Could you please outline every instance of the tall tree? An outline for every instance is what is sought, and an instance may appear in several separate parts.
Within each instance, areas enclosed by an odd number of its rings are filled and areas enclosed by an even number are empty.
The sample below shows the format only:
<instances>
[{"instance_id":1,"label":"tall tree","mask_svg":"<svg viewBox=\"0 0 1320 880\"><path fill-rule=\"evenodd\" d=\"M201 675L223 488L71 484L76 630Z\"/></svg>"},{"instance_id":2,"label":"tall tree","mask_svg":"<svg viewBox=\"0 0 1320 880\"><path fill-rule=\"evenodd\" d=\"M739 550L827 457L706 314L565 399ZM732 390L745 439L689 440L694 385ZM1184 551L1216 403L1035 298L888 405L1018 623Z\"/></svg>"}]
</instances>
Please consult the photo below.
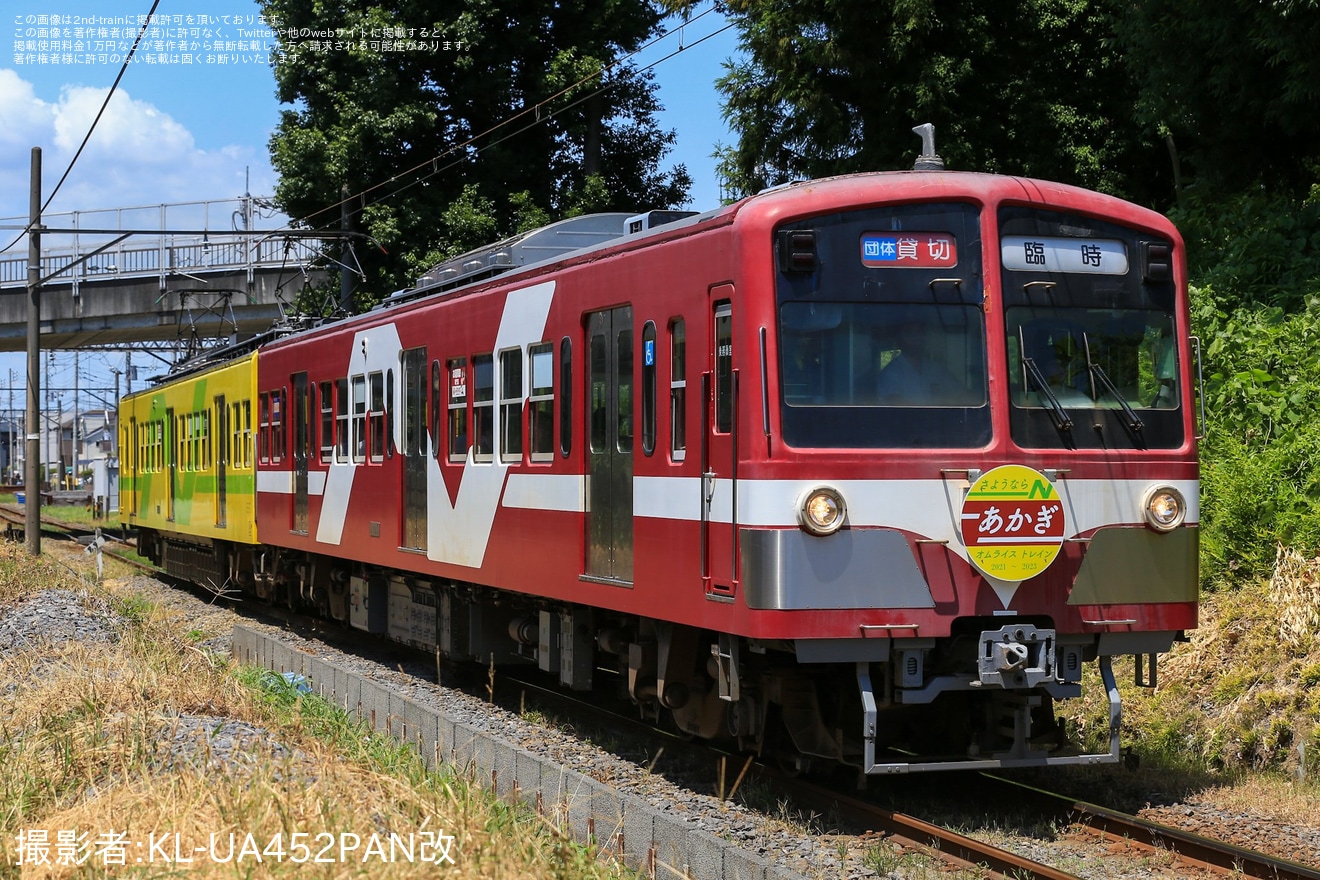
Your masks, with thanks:
<instances>
[{"instance_id":1,"label":"tall tree","mask_svg":"<svg viewBox=\"0 0 1320 880\"><path fill-rule=\"evenodd\" d=\"M353 228L368 234L384 249L356 247L343 260L361 265L366 278L359 306L409 284L431 264L530 222L585 211L672 207L684 201L690 181L683 166L660 170L675 135L659 129L654 116L659 107L650 75L618 62L655 32L660 14L644 0L461 0L441 6L427 0L261 0L267 20L280 31L281 51L274 63L278 97L288 105L271 140L272 162L281 176L275 196L283 211L313 227L338 227L344 192Z\"/></svg>"},{"instance_id":2,"label":"tall tree","mask_svg":"<svg viewBox=\"0 0 1320 880\"><path fill-rule=\"evenodd\" d=\"M722 156L722 169L734 189L747 192L798 177L910 167L919 145L910 128L925 121L936 124L938 151L954 169L1021 174L1073 182L1152 204L1171 194L1169 166L1156 131L1139 128L1133 111L1134 86L1130 71L1113 51L1109 16L1117 0L730 0L730 13L740 28L745 59L731 64L718 86L726 96L725 112L739 140Z\"/></svg>"},{"instance_id":3,"label":"tall tree","mask_svg":"<svg viewBox=\"0 0 1320 880\"><path fill-rule=\"evenodd\" d=\"M1280 0L1266 4L1252 0L1147 0L1122 6L1114 25L1125 58L1137 84L1138 113L1148 128L1164 133L1187 177L1212 198L1245 191L1260 184L1279 193L1302 195L1316 182L1320 156L1320 114L1315 111L1320 95L1320 6L1315 0Z\"/></svg>"}]
</instances>

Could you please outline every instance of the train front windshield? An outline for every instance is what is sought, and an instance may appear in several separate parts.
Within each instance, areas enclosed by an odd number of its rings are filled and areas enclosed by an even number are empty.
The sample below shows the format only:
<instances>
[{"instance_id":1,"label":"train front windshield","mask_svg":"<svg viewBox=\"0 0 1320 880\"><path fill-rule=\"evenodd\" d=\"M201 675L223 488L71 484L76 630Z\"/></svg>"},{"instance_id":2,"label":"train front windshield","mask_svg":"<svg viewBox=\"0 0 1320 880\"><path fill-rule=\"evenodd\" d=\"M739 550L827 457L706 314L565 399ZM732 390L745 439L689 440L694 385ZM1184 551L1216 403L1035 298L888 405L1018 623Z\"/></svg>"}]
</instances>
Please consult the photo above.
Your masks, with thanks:
<instances>
[{"instance_id":1,"label":"train front windshield","mask_svg":"<svg viewBox=\"0 0 1320 880\"><path fill-rule=\"evenodd\" d=\"M989 357L1006 358L1011 432L1017 445L1040 448L1132 447L1171 448L1182 444L1170 242L1153 241L1116 224L1023 207L1003 208L999 215L1005 338L1000 346L987 344L982 247L977 207L955 203L894 206L815 218L778 231L781 422L786 442L796 447L975 448L990 442ZM805 263L784 250L804 244L791 233L810 229ZM1162 271L1152 271L1151 253L1166 255Z\"/></svg>"},{"instance_id":2,"label":"train front windshield","mask_svg":"<svg viewBox=\"0 0 1320 880\"><path fill-rule=\"evenodd\" d=\"M990 441L990 416L986 372L986 333L982 300L983 281L978 208L962 204L925 204L880 208L816 218L794 227L813 230L815 255L810 271L781 271L778 290L783 430L786 442L797 447L980 447Z\"/></svg>"}]
</instances>

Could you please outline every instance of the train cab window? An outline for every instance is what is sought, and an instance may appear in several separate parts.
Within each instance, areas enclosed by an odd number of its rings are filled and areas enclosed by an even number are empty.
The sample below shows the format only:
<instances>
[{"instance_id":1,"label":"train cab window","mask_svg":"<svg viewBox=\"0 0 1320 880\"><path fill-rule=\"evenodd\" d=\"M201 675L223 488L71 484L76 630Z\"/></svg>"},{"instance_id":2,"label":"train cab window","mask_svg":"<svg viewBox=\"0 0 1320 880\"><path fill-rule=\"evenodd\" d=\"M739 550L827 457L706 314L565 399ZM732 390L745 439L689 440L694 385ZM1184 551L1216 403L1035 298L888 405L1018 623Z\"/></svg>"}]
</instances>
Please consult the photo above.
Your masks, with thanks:
<instances>
[{"instance_id":1,"label":"train cab window","mask_svg":"<svg viewBox=\"0 0 1320 880\"><path fill-rule=\"evenodd\" d=\"M335 380L336 460L340 462L346 462L350 460L350 449L351 439L349 408L350 398L348 381L345 377Z\"/></svg>"},{"instance_id":2,"label":"train cab window","mask_svg":"<svg viewBox=\"0 0 1320 880\"><path fill-rule=\"evenodd\" d=\"M474 389L473 410L474 460L488 462L493 460L494 450L494 375L493 354L482 354L473 356L473 377Z\"/></svg>"},{"instance_id":3,"label":"train cab window","mask_svg":"<svg viewBox=\"0 0 1320 880\"><path fill-rule=\"evenodd\" d=\"M462 462L466 460L468 449L467 374L465 357L447 360L448 389L447 394L448 407L447 412L447 455L450 462Z\"/></svg>"},{"instance_id":4,"label":"train cab window","mask_svg":"<svg viewBox=\"0 0 1320 880\"><path fill-rule=\"evenodd\" d=\"M531 460L546 461L553 459L554 375L554 356L552 343L546 342L530 346L528 350L530 366L529 427Z\"/></svg>"},{"instance_id":5,"label":"train cab window","mask_svg":"<svg viewBox=\"0 0 1320 880\"><path fill-rule=\"evenodd\" d=\"M992 439L987 356L984 263L980 207L967 202L880 204L860 210L794 220L777 231L781 241L791 241L790 232L809 232L816 256L798 267L781 251L777 271L779 405L784 442L794 448L982 448Z\"/></svg>"},{"instance_id":6,"label":"train cab window","mask_svg":"<svg viewBox=\"0 0 1320 880\"><path fill-rule=\"evenodd\" d=\"M680 461L685 459L686 443L686 349L685 326L683 319L675 318L670 323L670 394L671 460Z\"/></svg>"},{"instance_id":7,"label":"train cab window","mask_svg":"<svg viewBox=\"0 0 1320 880\"><path fill-rule=\"evenodd\" d=\"M657 429L656 406L656 328L654 322L647 321L643 330L642 353L642 447L645 455L652 455L655 449Z\"/></svg>"},{"instance_id":8,"label":"train cab window","mask_svg":"<svg viewBox=\"0 0 1320 880\"><path fill-rule=\"evenodd\" d=\"M368 413L369 448L369 461L378 463L384 461L387 432L385 402L384 374L379 371L373 371L368 376L370 387L370 405Z\"/></svg>"},{"instance_id":9,"label":"train cab window","mask_svg":"<svg viewBox=\"0 0 1320 880\"><path fill-rule=\"evenodd\" d=\"M521 348L500 352L500 372L501 460L507 462L521 462L523 449L522 415L523 411L523 354Z\"/></svg>"},{"instance_id":10,"label":"train cab window","mask_svg":"<svg viewBox=\"0 0 1320 880\"><path fill-rule=\"evenodd\" d=\"M365 375L360 374L351 377L351 405L352 433L351 452L353 461L360 463L366 461L367 405L367 384Z\"/></svg>"},{"instance_id":11,"label":"train cab window","mask_svg":"<svg viewBox=\"0 0 1320 880\"><path fill-rule=\"evenodd\" d=\"M319 410L320 414L319 427L320 434L319 443L320 459L321 463L328 463L332 460L334 451L334 437L335 417L333 391L333 383L326 381L319 384Z\"/></svg>"},{"instance_id":12,"label":"train cab window","mask_svg":"<svg viewBox=\"0 0 1320 880\"><path fill-rule=\"evenodd\" d=\"M1150 241L1145 233L1096 218L1016 206L999 210L1010 433L1015 443L1028 448L1107 448L1130 445L1146 448L1176 448L1184 443L1174 285L1166 270L1150 274L1146 255L1153 244L1172 252L1172 242Z\"/></svg>"},{"instance_id":13,"label":"train cab window","mask_svg":"<svg viewBox=\"0 0 1320 880\"><path fill-rule=\"evenodd\" d=\"M560 342L560 427L559 444L561 456L566 457L570 454L572 446L572 353L571 340L565 336Z\"/></svg>"}]
</instances>

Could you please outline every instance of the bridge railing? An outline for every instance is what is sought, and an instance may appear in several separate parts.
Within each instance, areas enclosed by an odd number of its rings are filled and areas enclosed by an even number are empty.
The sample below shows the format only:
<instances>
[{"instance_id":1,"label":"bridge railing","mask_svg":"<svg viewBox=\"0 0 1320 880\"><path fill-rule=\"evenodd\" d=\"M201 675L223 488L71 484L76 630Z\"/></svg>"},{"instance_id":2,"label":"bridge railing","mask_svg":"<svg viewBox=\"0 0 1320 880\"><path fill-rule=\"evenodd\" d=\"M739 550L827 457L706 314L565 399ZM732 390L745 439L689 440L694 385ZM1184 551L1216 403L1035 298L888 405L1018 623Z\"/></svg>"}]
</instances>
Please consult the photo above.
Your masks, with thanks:
<instances>
[{"instance_id":1,"label":"bridge railing","mask_svg":"<svg viewBox=\"0 0 1320 880\"><path fill-rule=\"evenodd\" d=\"M304 265L321 255L322 241L290 239L280 235L288 220L270 211L265 198L244 198L43 215L43 227L70 230L144 230L73 266L78 260L113 240L116 235L81 232L42 234L41 277L60 273L46 282L53 285L159 276L163 287L167 276L210 271ZM26 286L27 280L26 240L0 258L0 287ZM0 227L22 228L27 218L0 219ZM269 231L269 236L235 235L238 230ZM171 233L170 228L188 230L190 234Z\"/></svg>"}]
</instances>

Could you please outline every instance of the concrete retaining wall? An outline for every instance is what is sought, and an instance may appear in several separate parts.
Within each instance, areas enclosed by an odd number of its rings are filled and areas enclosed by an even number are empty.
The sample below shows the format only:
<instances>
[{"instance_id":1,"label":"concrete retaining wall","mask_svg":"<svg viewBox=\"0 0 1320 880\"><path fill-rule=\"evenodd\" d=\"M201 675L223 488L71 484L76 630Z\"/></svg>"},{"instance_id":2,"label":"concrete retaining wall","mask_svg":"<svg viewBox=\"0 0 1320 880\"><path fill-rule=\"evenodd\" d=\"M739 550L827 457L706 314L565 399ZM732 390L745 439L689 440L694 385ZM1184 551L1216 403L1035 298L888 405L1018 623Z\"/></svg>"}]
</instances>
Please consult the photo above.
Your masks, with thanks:
<instances>
[{"instance_id":1,"label":"concrete retaining wall","mask_svg":"<svg viewBox=\"0 0 1320 880\"><path fill-rule=\"evenodd\" d=\"M625 864L649 877L700 880L802 880L802 876L674 816L655 809L649 803L447 716L443 709L420 704L380 684L242 625L234 627L231 654L241 663L304 676L316 692L374 728L415 746L430 767L446 764L473 777L500 795L532 804L554 818L581 843L591 842L620 856Z\"/></svg>"}]
</instances>

